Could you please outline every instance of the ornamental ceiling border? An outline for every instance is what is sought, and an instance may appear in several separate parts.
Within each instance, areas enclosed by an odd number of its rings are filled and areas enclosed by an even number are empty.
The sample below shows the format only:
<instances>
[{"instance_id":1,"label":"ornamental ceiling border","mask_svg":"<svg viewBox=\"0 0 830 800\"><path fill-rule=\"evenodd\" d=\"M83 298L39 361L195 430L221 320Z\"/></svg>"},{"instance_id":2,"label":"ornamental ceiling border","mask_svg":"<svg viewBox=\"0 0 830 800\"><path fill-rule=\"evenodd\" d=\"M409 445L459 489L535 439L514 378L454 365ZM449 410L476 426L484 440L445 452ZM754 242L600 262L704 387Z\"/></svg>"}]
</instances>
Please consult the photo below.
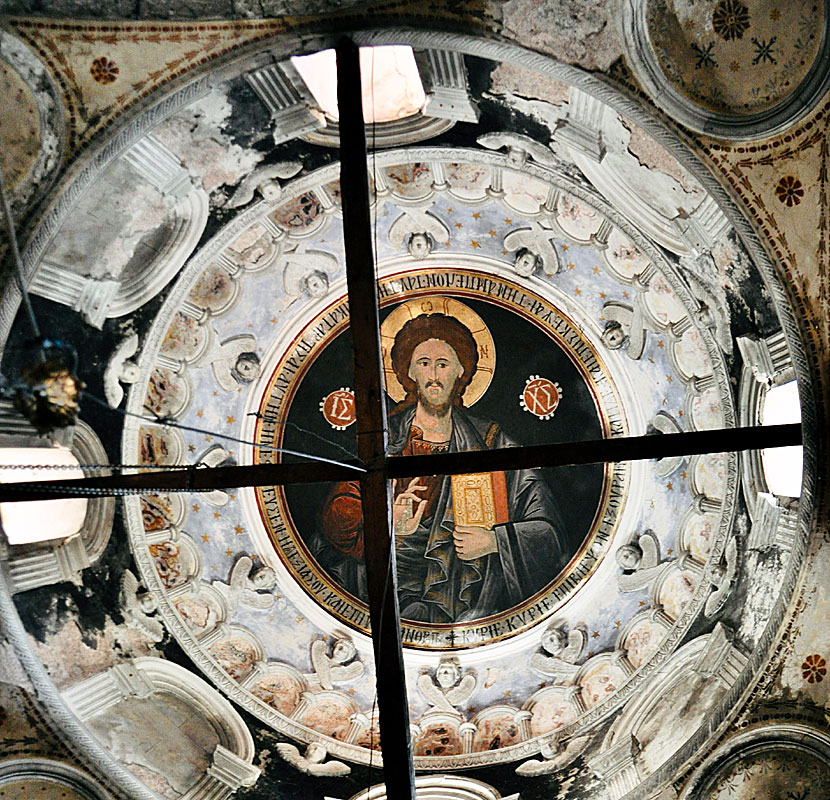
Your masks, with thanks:
<instances>
[{"instance_id":1,"label":"ornamental ceiling border","mask_svg":"<svg viewBox=\"0 0 830 800\"><path fill-rule=\"evenodd\" d=\"M214 683L253 714L282 732L305 741L323 741L331 754L366 764L369 756L360 748L348 743L335 742L297 722L251 701L245 688L226 674L202 648L197 636L182 624L162 587L145 543L138 498L125 498L134 554L148 587L152 586L159 598L160 612L179 640L188 642L187 652ZM601 722L620 708L675 650L694 621L701 605L711 589L705 578L698 584L692 597L664 638L656 654L618 689L612 698L582 713L576 721L549 734L543 734L491 753L465 753L457 756L419 757L419 769L450 769L513 761L536 753L545 741L570 738ZM144 343L139 363L144 377L131 388L127 409L134 412L141 410L150 371L155 365L156 354L170 323L201 273L218 257L223 247L289 198L328 184L339 177L339 164L334 163L286 184L277 201L261 201L220 230L188 264L171 290ZM578 197L618 223L620 227L653 262L662 266L661 273L686 304L693 304L692 295L675 274L675 268L652 246L591 190L549 170L533 164L524 164L521 171ZM467 148L416 148L377 153L376 162L379 167L422 162L462 161L498 167L508 167L507 156L490 151ZM710 569L718 563L732 526L738 477L737 458L733 456L729 461L723 512L707 563ZM710 331L704 327L701 332L724 398L731 399L731 391L719 349ZM126 433L122 446L125 457L137 447L137 430ZM734 409L728 403L723 410L726 422L734 424ZM435 189L420 202L430 202ZM283 239L295 238L287 232ZM283 332L281 340L291 335Z\"/></svg>"}]
</instances>

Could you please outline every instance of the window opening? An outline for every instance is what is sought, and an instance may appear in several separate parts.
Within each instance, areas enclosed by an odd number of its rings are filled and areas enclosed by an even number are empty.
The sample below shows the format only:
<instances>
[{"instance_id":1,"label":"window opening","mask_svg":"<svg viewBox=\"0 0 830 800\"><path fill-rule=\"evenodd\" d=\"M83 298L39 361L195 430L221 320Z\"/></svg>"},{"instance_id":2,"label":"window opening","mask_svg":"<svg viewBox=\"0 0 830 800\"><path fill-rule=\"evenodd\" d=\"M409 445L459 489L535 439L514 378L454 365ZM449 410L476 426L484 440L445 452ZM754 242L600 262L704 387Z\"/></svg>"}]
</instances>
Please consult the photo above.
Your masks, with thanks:
<instances>
[{"instance_id":1,"label":"window opening","mask_svg":"<svg viewBox=\"0 0 830 800\"><path fill-rule=\"evenodd\" d=\"M761 457L766 482L769 491L776 495L790 497L800 497L803 469L803 449L800 445L762 450ZM797 382L793 380L784 384L770 388L763 398L761 412L761 424L765 426L801 422L801 416Z\"/></svg>"},{"instance_id":2,"label":"window opening","mask_svg":"<svg viewBox=\"0 0 830 800\"><path fill-rule=\"evenodd\" d=\"M87 498L4 503L0 503L0 520L9 545L19 545L66 538L79 532L83 524L87 508ZM69 449L62 447L36 447L32 448L0 448L0 483L27 482L84 478L78 461Z\"/></svg>"},{"instance_id":3,"label":"window opening","mask_svg":"<svg viewBox=\"0 0 830 800\"><path fill-rule=\"evenodd\" d=\"M405 118L421 112L426 104L426 97L411 46L397 46L360 47L362 103L365 123L383 123ZM337 100L336 61L334 49L327 49L310 55L294 57L290 60L301 76L326 117L333 121L339 121Z\"/></svg>"}]
</instances>

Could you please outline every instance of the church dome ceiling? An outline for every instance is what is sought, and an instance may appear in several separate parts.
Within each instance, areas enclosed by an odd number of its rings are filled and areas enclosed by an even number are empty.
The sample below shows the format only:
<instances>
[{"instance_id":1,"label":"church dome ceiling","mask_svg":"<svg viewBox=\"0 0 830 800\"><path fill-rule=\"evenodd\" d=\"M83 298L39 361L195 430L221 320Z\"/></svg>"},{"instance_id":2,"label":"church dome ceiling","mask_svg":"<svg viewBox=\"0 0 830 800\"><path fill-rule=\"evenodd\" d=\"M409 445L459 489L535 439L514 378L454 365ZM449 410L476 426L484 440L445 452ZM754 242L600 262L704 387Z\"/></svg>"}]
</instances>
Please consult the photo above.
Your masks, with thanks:
<instances>
[{"instance_id":1,"label":"church dome ceiling","mask_svg":"<svg viewBox=\"0 0 830 800\"><path fill-rule=\"evenodd\" d=\"M825 95L828 79L828 4L809 0L783 6L777 2L733 0L714 2L677 2L673 0L628 0L623 8L627 55L635 72L654 99L675 119L693 130L728 139L750 139L773 135L797 121Z\"/></svg>"},{"instance_id":2,"label":"church dome ceiling","mask_svg":"<svg viewBox=\"0 0 830 800\"><path fill-rule=\"evenodd\" d=\"M455 410L450 448L486 448L718 429L751 423L769 386L804 377L790 312L763 253L726 197L681 147L632 104L584 75L512 49L455 47L448 36L414 42L428 100L416 121L381 123L367 163L392 453L415 452L414 416L429 391L397 363L411 325L429 315L471 339L474 356L455 362L473 372ZM457 792L497 797L558 775L561 797L579 797L601 783L615 800L639 785L644 794L705 745L764 661L794 584L804 540L798 499L770 495L760 460L730 452L706 454L433 480L430 489L409 488L409 518L438 520L398 536L404 668L416 770L425 774L494 768L496 790L472 780ZM337 132L321 119L287 53L225 67L211 86L150 116L59 199L26 253L38 312L79 350L81 377L100 402L81 413L102 451L122 464L221 466L355 456L354 393ZM46 658L65 700L108 750L144 781L160 780L137 735L126 750L111 731L132 719L139 728L153 718L152 698L169 695L168 718L183 721L189 705L210 710L223 722L190 738L230 754L241 793L256 780L253 749L279 741L278 768L322 775L370 775L380 763L373 652L365 585L356 556L354 486L344 483L123 496L113 526L107 592L78 625L101 628L101 611L142 644L121 647L103 667L59 666L60 653ZM440 515L498 530L514 560L486 561L487 555L466 559ZM22 317L11 326L6 364L14 368L27 333ZM20 614L43 637L47 622L34 619L45 589ZM119 702L105 708L97 698L105 676ZM190 769L174 771L173 793L187 791ZM761 98L751 112L779 101Z\"/></svg>"}]
</instances>

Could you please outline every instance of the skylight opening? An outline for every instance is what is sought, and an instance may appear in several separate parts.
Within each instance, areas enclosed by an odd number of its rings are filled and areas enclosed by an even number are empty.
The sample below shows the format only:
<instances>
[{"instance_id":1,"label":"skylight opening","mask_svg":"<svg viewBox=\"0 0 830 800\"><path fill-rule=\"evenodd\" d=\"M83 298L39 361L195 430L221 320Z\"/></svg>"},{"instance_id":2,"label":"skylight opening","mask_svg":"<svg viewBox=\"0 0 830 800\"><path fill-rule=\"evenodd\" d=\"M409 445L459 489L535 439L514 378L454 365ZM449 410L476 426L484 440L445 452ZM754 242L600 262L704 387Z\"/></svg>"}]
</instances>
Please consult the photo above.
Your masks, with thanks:
<instances>
[{"instance_id":1,"label":"skylight opening","mask_svg":"<svg viewBox=\"0 0 830 800\"><path fill-rule=\"evenodd\" d=\"M411 46L397 46L360 47L360 61L362 80L362 98L364 118L367 123L382 123L406 118L422 111L426 103L426 97ZM328 119L336 122L339 118L337 103L336 57L332 48L309 55L292 57L291 61L300 74L317 103Z\"/></svg>"},{"instance_id":2,"label":"skylight opening","mask_svg":"<svg viewBox=\"0 0 830 800\"><path fill-rule=\"evenodd\" d=\"M87 509L87 498L40 501L0 503L0 520L9 545L18 545L67 538L79 532L84 522ZM0 468L0 483L28 482L83 478L84 474L78 461L69 449L62 447L38 447L34 448L0 448L0 465L20 465L20 469ZM34 468L40 465L62 468Z\"/></svg>"},{"instance_id":3,"label":"skylight opening","mask_svg":"<svg viewBox=\"0 0 830 800\"><path fill-rule=\"evenodd\" d=\"M764 473L769 491L776 495L788 497L800 497L803 469L803 448L799 446L763 449L761 455ZM768 390L764 397L761 412L761 425L767 425L797 423L801 421L801 417L797 381L794 380Z\"/></svg>"}]
</instances>

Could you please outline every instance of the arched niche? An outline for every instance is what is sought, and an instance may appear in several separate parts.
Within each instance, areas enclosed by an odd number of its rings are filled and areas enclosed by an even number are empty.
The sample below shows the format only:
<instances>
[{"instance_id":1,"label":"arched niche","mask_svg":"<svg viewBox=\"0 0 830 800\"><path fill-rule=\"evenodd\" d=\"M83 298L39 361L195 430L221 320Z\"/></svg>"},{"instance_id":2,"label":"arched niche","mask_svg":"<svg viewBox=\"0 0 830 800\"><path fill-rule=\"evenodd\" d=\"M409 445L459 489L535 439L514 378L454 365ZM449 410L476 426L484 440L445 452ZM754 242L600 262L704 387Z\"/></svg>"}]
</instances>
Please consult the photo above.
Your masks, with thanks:
<instances>
[{"instance_id":1,"label":"arched niche","mask_svg":"<svg viewBox=\"0 0 830 800\"><path fill-rule=\"evenodd\" d=\"M191 672L171 662L151 657L142 657L114 667L85 680L62 693L67 704L108 751L151 788L185 795L192 800L226 798L243 786L252 786L261 771L252 765L255 745L248 728L227 700ZM164 730L168 735L158 736Z\"/></svg>"}]
</instances>

